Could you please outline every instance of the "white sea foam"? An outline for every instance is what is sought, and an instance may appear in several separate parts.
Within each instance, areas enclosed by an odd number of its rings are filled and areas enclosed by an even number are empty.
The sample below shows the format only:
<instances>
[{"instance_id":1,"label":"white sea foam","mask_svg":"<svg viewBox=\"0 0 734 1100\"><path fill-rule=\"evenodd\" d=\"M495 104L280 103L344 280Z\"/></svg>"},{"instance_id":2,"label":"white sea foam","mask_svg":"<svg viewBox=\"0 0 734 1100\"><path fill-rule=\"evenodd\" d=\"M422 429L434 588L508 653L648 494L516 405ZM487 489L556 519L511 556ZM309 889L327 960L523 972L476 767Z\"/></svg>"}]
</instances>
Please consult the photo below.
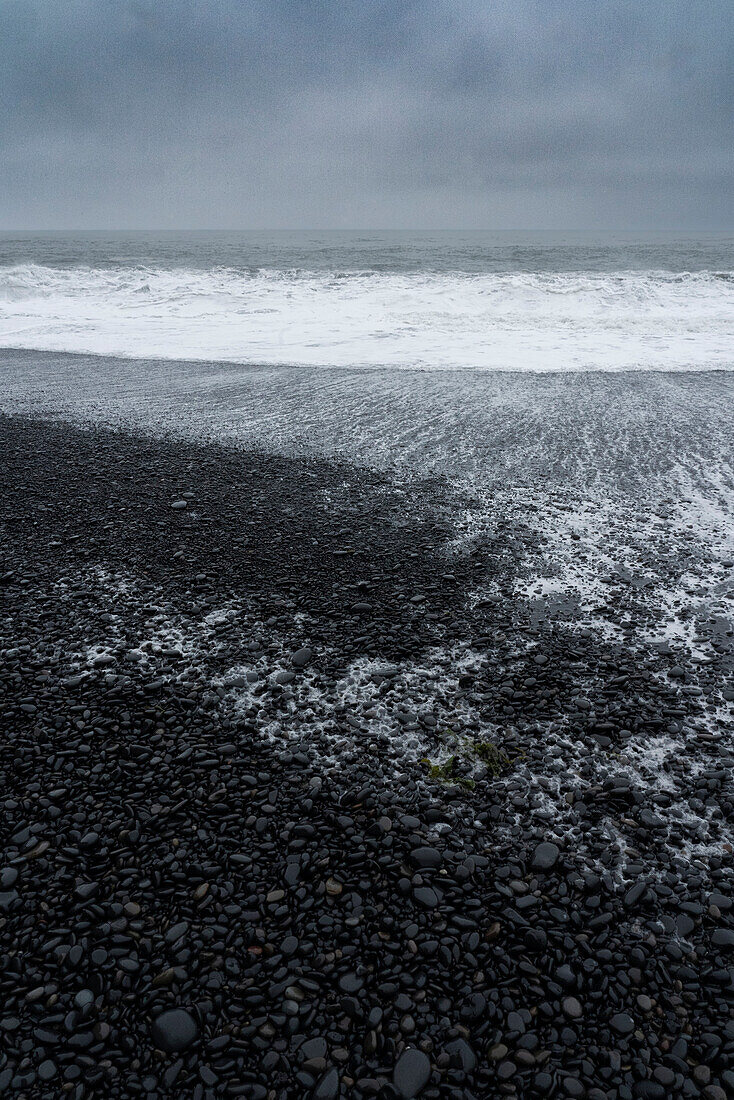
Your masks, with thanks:
<instances>
[{"instance_id":1,"label":"white sea foam","mask_svg":"<svg viewBox=\"0 0 734 1100\"><path fill-rule=\"evenodd\" d=\"M0 268L0 346L157 359L196 359L245 363L416 369L488 369L533 371L733 369L734 365L734 273L641 271L516 273L259 271L220 267L203 270L155 267L59 267L25 264Z\"/></svg>"}]
</instances>

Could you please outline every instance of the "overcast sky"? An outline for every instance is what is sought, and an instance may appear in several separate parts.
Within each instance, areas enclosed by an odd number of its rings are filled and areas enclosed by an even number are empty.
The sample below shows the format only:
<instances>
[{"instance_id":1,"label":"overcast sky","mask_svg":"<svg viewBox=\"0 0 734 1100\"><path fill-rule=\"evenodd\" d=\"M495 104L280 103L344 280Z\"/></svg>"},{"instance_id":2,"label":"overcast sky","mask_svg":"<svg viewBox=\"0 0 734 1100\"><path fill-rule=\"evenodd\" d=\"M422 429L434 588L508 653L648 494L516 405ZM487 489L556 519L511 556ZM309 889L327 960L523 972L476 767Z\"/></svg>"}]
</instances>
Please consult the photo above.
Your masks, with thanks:
<instances>
[{"instance_id":1,"label":"overcast sky","mask_svg":"<svg viewBox=\"0 0 734 1100\"><path fill-rule=\"evenodd\" d=\"M712 230L732 227L734 151L734 3L730 0L246 0L0 0L0 226L7 228L303 228Z\"/></svg>"}]
</instances>

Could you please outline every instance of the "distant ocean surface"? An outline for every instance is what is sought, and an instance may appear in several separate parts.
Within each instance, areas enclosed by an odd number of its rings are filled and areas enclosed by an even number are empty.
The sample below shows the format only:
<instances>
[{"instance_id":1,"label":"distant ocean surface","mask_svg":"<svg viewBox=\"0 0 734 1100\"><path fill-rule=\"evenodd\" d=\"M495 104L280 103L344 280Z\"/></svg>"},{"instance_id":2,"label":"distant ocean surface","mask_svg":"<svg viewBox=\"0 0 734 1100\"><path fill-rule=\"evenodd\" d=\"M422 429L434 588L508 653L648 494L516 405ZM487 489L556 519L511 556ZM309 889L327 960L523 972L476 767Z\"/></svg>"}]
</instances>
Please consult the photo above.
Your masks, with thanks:
<instances>
[{"instance_id":1,"label":"distant ocean surface","mask_svg":"<svg viewBox=\"0 0 734 1100\"><path fill-rule=\"evenodd\" d=\"M154 359L180 359L310 367L391 368L404 370L613 371L734 370L734 237L600 241L554 237L317 233L0 234L0 347Z\"/></svg>"}]
</instances>

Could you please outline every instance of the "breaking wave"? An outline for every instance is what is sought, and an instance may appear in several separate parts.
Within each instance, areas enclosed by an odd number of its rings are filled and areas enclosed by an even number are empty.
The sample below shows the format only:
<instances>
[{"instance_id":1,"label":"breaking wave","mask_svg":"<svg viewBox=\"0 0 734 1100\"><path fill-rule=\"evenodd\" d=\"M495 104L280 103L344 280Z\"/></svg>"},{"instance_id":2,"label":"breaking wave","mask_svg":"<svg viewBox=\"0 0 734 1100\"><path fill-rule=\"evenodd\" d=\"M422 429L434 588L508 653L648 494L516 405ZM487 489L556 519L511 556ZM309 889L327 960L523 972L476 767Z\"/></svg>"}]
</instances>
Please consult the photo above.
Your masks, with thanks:
<instances>
[{"instance_id":1,"label":"breaking wave","mask_svg":"<svg viewBox=\"0 0 734 1100\"><path fill-rule=\"evenodd\" d=\"M0 268L0 343L3 347L160 359L193 359L262 364L439 370L583 371L732 369L734 365L734 273L642 271L554 273L354 272L220 268L196 269L153 267L58 267L24 264Z\"/></svg>"}]
</instances>

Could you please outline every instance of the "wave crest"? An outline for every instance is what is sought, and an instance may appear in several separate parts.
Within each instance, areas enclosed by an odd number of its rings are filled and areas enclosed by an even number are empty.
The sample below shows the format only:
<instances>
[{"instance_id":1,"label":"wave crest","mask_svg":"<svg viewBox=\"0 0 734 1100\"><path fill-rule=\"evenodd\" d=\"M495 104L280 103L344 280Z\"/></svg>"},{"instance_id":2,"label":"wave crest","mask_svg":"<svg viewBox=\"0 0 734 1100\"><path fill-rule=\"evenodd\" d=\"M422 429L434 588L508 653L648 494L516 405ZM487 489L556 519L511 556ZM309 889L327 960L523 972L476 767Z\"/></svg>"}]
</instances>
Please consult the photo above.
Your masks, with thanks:
<instances>
[{"instance_id":1,"label":"wave crest","mask_svg":"<svg viewBox=\"0 0 734 1100\"><path fill-rule=\"evenodd\" d=\"M0 268L0 344L6 347L164 359L201 359L248 363L412 369L591 370L640 370L731 369L734 362L734 271L672 272L658 271L503 273L419 272L401 273L215 268L205 270L138 266L111 268L81 266L65 268L28 264Z\"/></svg>"}]
</instances>

